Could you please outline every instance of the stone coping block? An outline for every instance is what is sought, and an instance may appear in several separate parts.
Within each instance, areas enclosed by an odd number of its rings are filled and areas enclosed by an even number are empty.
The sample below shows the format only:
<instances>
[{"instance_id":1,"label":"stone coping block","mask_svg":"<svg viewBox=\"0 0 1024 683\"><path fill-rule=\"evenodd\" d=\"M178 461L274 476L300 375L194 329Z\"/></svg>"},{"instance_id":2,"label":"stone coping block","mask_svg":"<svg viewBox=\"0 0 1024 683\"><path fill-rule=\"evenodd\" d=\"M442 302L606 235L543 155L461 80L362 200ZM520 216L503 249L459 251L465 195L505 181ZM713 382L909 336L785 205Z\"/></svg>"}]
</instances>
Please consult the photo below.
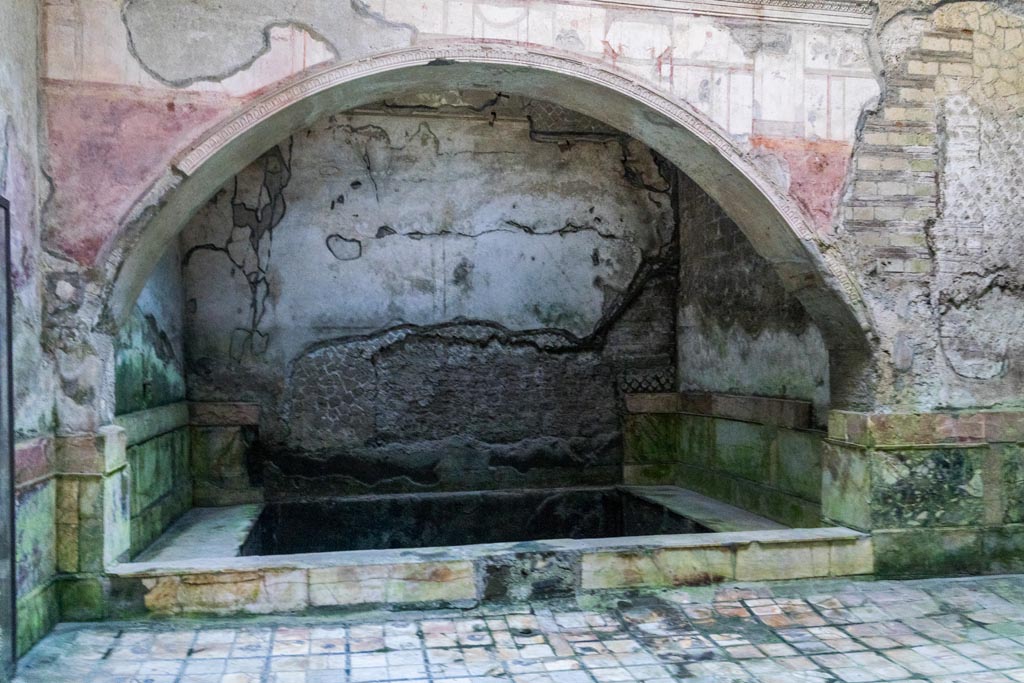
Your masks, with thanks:
<instances>
[{"instance_id":1,"label":"stone coping block","mask_svg":"<svg viewBox=\"0 0 1024 683\"><path fill-rule=\"evenodd\" d=\"M673 393L627 394L625 398L627 411L631 413L689 413L720 418L752 422L792 429L811 429L812 406L810 402L788 399L738 395L706 393Z\"/></svg>"},{"instance_id":2,"label":"stone coping block","mask_svg":"<svg viewBox=\"0 0 1024 683\"><path fill-rule=\"evenodd\" d=\"M125 431L122 427L115 425L108 425L99 428L96 434L65 436L57 437L55 443L57 471L62 474L108 474L127 465L127 441Z\"/></svg>"},{"instance_id":3,"label":"stone coping block","mask_svg":"<svg viewBox=\"0 0 1024 683\"><path fill-rule=\"evenodd\" d=\"M570 551L585 554L589 553L688 548L738 547L756 543L763 546L844 542L855 542L869 538L867 534L843 527L821 527L815 528L694 534L675 534L594 539L561 539L542 541L482 544L428 548L365 550L259 556L224 557L152 562L126 562L109 566L108 575L120 577L137 577L171 575L191 573L211 573L287 569L312 569L325 567L400 564L419 561L451 561L472 560L503 554L514 555L525 551L542 552Z\"/></svg>"},{"instance_id":4,"label":"stone coping block","mask_svg":"<svg viewBox=\"0 0 1024 683\"><path fill-rule=\"evenodd\" d=\"M14 467L15 465L14 481L16 486L28 485L55 474L55 461L53 437L44 436L17 442L15 447Z\"/></svg>"},{"instance_id":5,"label":"stone coping block","mask_svg":"<svg viewBox=\"0 0 1024 683\"><path fill-rule=\"evenodd\" d=\"M570 578L566 590L584 591L637 586L702 585L725 580L775 580L872 574L874 569L871 537L844 527L789 529L680 487L622 487L639 496L669 506L712 527L734 531L586 539L559 539L426 548L383 549L258 556L235 556L244 540L242 532L258 514L259 505L196 512L143 556L144 560L107 566L107 576L123 594L143 596L134 608L158 614L213 614L290 612L333 607L420 605L463 606L483 600L496 570L519 567L549 566L554 557Z\"/></svg>"},{"instance_id":6,"label":"stone coping block","mask_svg":"<svg viewBox=\"0 0 1024 683\"><path fill-rule=\"evenodd\" d=\"M831 439L873 448L918 445L1009 443L1024 443L1024 411L961 411L918 413L868 413L834 410L829 413L828 435Z\"/></svg>"},{"instance_id":7,"label":"stone coping block","mask_svg":"<svg viewBox=\"0 0 1024 683\"><path fill-rule=\"evenodd\" d=\"M189 422L189 408L187 402L179 402L171 404L115 417L114 423L124 429L128 447L136 445L180 428L188 426Z\"/></svg>"},{"instance_id":8,"label":"stone coping block","mask_svg":"<svg viewBox=\"0 0 1024 683\"><path fill-rule=\"evenodd\" d=\"M311 609L381 605L395 606L432 605L463 606L482 601L490 569L526 557L559 557L574 563L578 591L654 586L704 585L725 580L745 581L869 575L874 571L871 537L842 527L597 539L569 539L524 543L484 544L458 547L351 551L304 554L125 563L108 568L108 577L123 588L138 583L144 608L158 615L304 612Z\"/></svg>"},{"instance_id":9,"label":"stone coping block","mask_svg":"<svg viewBox=\"0 0 1024 683\"><path fill-rule=\"evenodd\" d=\"M261 409L259 404L240 402L189 402L190 423L194 426L258 426L260 419Z\"/></svg>"},{"instance_id":10,"label":"stone coping block","mask_svg":"<svg viewBox=\"0 0 1024 683\"><path fill-rule=\"evenodd\" d=\"M722 541L718 544L694 543L665 547L585 553L582 558L581 588L585 590L705 585L725 581L759 581L870 575L874 570L872 542L869 536L838 527L820 529L788 530L781 532L751 532L735 534L716 534Z\"/></svg>"}]
</instances>

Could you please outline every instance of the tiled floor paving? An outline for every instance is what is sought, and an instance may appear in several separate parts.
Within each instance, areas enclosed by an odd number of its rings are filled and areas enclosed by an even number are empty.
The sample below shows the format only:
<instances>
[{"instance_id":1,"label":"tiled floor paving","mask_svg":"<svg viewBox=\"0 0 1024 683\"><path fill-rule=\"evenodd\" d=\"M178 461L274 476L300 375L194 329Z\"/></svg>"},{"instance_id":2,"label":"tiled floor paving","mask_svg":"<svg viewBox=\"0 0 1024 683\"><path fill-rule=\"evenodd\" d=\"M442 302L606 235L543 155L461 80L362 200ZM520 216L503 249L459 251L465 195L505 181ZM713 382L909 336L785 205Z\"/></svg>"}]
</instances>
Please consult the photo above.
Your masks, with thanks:
<instances>
[{"instance_id":1,"label":"tiled floor paving","mask_svg":"<svg viewBox=\"0 0 1024 683\"><path fill-rule=\"evenodd\" d=\"M922 681L949 683L1001 683L1024 680L1024 576L904 582L832 581L734 585L606 596L592 602L556 601L462 611L387 613L354 616L272 617L226 620L77 624L60 626L21 661L19 683L367 683L377 681L465 683L599 683L617 681L669 682Z\"/></svg>"}]
</instances>

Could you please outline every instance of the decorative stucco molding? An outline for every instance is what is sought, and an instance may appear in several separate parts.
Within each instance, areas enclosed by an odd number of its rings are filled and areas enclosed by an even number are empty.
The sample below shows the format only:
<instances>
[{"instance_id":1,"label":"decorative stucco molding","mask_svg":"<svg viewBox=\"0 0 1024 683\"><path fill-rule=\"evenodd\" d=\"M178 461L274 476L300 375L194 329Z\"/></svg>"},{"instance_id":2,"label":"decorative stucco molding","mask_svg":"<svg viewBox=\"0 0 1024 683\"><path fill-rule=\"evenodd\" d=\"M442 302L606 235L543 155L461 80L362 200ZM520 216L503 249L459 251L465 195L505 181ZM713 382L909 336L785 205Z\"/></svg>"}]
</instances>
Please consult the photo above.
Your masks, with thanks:
<instances>
[{"instance_id":1,"label":"decorative stucco molding","mask_svg":"<svg viewBox=\"0 0 1024 683\"><path fill-rule=\"evenodd\" d=\"M662 11L719 17L855 28L868 28L872 23L878 3L862 0L591 0L597 4L615 6L633 9L654 9Z\"/></svg>"},{"instance_id":2,"label":"decorative stucco molding","mask_svg":"<svg viewBox=\"0 0 1024 683\"><path fill-rule=\"evenodd\" d=\"M427 45L386 52L366 59L333 66L305 76L257 100L238 116L218 128L174 161L175 168L185 175L191 175L234 139L291 105L348 82L391 71L434 63L465 62L526 67L561 74L602 86L624 95L675 122L721 153L768 197L776 197L775 206L797 232L801 239L818 242L821 238L811 228L805 216L793 202L779 200L779 188L770 187L727 135L688 104L671 100L657 91L656 86L645 84L635 77L620 73L601 63L534 46L528 48L510 43L447 42L443 44Z\"/></svg>"},{"instance_id":3,"label":"decorative stucco molding","mask_svg":"<svg viewBox=\"0 0 1024 683\"><path fill-rule=\"evenodd\" d=\"M861 328L868 329L870 325L859 289L846 269L832 253L834 246L828 237L816 232L807 217L792 198L760 169L758 162L736 144L725 132L690 105L661 93L655 85L646 83L609 65L547 48L500 42L444 42L394 50L361 60L330 66L297 78L254 102L236 117L214 130L174 161L175 170L189 177L236 140L251 135L254 130L291 106L351 82L380 74L429 65L482 64L529 69L559 74L613 91L662 116L682 128L723 158L732 170L749 182L783 219L817 265L812 268L828 275L834 287L841 290L847 306L855 315Z\"/></svg>"}]
</instances>

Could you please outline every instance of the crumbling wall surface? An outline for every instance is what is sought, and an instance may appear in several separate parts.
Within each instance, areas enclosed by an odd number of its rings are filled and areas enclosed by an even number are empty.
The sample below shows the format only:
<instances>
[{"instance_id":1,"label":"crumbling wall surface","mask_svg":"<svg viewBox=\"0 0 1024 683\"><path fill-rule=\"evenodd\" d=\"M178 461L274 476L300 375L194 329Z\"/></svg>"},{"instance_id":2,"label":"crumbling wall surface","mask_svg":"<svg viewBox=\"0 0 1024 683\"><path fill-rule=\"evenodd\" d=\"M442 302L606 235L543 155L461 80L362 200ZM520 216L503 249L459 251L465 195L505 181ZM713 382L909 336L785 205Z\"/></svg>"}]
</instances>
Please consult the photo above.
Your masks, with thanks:
<instances>
[{"instance_id":1,"label":"crumbling wall surface","mask_svg":"<svg viewBox=\"0 0 1024 683\"><path fill-rule=\"evenodd\" d=\"M618 481L622 471L618 397L623 390L668 390L675 384L673 308L677 262L671 171L650 150L611 129L567 111L495 93L455 93L387 102L377 109L333 116L272 149L217 195L185 230L182 247L187 299L189 393L192 400L252 400L263 404L262 434L274 489L366 491L444 489Z\"/></svg>"},{"instance_id":2,"label":"crumbling wall surface","mask_svg":"<svg viewBox=\"0 0 1024 683\"><path fill-rule=\"evenodd\" d=\"M39 4L17 0L0 0L0 122L0 194L11 202L11 282L15 293L12 326L14 339L15 431L16 585L18 617L18 650L23 652L49 630L58 617L55 584L55 493L52 439L53 390L52 369L41 343L42 317L42 280L40 276L39 215L46 191L39 169L38 39Z\"/></svg>"},{"instance_id":3,"label":"crumbling wall surface","mask_svg":"<svg viewBox=\"0 0 1024 683\"><path fill-rule=\"evenodd\" d=\"M880 343L874 403L919 410L971 407L1018 407L1024 404L1024 247L1019 235L1024 198L1018 190L1024 180L1024 13L1016 3L960 2L931 8L929 3L885 3L879 23L879 43L886 88L882 105L865 119L845 200L839 237L849 257L861 271L864 291L873 309Z\"/></svg>"},{"instance_id":4,"label":"crumbling wall surface","mask_svg":"<svg viewBox=\"0 0 1024 683\"><path fill-rule=\"evenodd\" d=\"M687 178L680 179L680 284L678 302L678 381L680 390L773 396L813 401L817 423L825 423L829 402L829 354L820 332L798 301L786 292L772 267L754 251L748 240L716 203Z\"/></svg>"},{"instance_id":5,"label":"crumbling wall surface","mask_svg":"<svg viewBox=\"0 0 1024 683\"><path fill-rule=\"evenodd\" d=\"M120 330L115 343L115 386L116 414L121 415L169 404L185 399L183 317L183 288L178 251L175 244L165 256L140 296L132 316Z\"/></svg>"},{"instance_id":6,"label":"crumbling wall surface","mask_svg":"<svg viewBox=\"0 0 1024 683\"><path fill-rule=\"evenodd\" d=\"M886 91L878 111L866 117L855 154L838 235L850 261L861 270L864 294L873 310L879 342L875 390L866 410L889 405L894 413L832 413L823 466L823 511L828 520L873 532L876 572L882 575L932 575L1021 571L1024 534L1019 513L1024 481L1020 476L1024 390L1024 244L1020 238L1024 199L1019 189L1024 179L1024 11L1019 3L1004 2L883 2L877 28Z\"/></svg>"}]
</instances>

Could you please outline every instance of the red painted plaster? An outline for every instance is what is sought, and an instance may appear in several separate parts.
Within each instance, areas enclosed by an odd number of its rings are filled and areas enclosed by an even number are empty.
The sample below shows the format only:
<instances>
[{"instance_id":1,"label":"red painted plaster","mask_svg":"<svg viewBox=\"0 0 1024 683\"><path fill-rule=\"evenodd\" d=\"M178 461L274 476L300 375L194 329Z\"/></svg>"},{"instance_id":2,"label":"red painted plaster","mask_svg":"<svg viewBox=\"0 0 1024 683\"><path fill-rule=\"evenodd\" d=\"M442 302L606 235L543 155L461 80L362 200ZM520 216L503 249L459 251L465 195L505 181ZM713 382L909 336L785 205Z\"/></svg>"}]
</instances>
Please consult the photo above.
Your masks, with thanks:
<instances>
[{"instance_id":1,"label":"red painted plaster","mask_svg":"<svg viewBox=\"0 0 1024 683\"><path fill-rule=\"evenodd\" d=\"M136 200L167 168L174 155L198 137L212 124L228 115L241 102L225 96L203 96L126 87L111 87L51 81L45 84L49 148L49 161L53 184L53 194L46 222L48 247L84 265L93 265L104 244L117 233L126 214Z\"/></svg>"},{"instance_id":2,"label":"red painted plaster","mask_svg":"<svg viewBox=\"0 0 1024 683\"><path fill-rule=\"evenodd\" d=\"M824 234L832 231L833 219L838 206L850 159L851 144L841 141L813 141L805 139L754 137L750 139L754 145L769 151L787 165L790 175L790 195L801 204L819 232Z\"/></svg>"},{"instance_id":3,"label":"red painted plaster","mask_svg":"<svg viewBox=\"0 0 1024 683\"><path fill-rule=\"evenodd\" d=\"M54 474L54 469L52 439L47 436L17 443L15 447L15 482L18 487Z\"/></svg>"}]
</instances>

